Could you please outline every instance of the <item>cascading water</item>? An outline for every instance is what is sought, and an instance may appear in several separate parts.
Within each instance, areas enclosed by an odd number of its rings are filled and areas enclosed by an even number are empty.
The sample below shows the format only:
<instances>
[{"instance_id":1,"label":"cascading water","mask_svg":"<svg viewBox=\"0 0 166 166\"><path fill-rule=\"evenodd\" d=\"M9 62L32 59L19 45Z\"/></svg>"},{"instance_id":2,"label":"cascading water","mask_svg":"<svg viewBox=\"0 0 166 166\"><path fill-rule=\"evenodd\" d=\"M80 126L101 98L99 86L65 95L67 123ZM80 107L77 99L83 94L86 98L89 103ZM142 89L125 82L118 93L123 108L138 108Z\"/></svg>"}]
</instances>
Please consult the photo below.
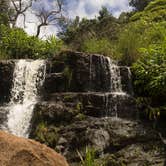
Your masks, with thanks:
<instances>
[{"instance_id":1,"label":"cascading water","mask_svg":"<svg viewBox=\"0 0 166 166\"><path fill-rule=\"evenodd\" d=\"M121 80L120 67L113 61L108 57L106 57L107 61L107 64L109 68L110 84L109 82L110 87L109 88L109 92L105 94L106 108L106 117L109 116L111 116L118 117L118 113L117 111L120 100L128 95L127 93L123 91L122 86ZM130 70L129 68L128 70Z\"/></svg>"},{"instance_id":2,"label":"cascading water","mask_svg":"<svg viewBox=\"0 0 166 166\"><path fill-rule=\"evenodd\" d=\"M114 93L119 92L123 92L122 89L121 78L119 66L117 66L108 56L107 59L109 68L110 76L110 91L112 92L116 92Z\"/></svg>"},{"instance_id":3,"label":"cascading water","mask_svg":"<svg viewBox=\"0 0 166 166\"><path fill-rule=\"evenodd\" d=\"M43 60L19 60L15 65L15 67L13 77L13 87L11 91L11 98L7 108L8 109L7 122L5 128L5 130L9 131L9 132L18 136L24 137L28 137L29 133L28 130L29 132L30 123L33 112L34 107L37 102L38 98L38 90L41 86L42 85L45 78L45 72L46 68L45 61Z\"/></svg>"}]
</instances>

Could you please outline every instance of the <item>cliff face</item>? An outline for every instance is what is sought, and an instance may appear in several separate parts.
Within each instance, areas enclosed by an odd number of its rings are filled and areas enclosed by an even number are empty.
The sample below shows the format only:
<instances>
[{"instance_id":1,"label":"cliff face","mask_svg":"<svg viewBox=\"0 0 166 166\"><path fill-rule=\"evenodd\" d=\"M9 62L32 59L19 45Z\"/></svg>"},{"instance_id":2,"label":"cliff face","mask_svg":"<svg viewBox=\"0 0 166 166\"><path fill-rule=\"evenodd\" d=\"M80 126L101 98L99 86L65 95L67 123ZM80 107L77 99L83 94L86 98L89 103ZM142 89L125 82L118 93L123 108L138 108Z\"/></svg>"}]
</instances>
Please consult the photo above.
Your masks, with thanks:
<instances>
[{"instance_id":1,"label":"cliff face","mask_svg":"<svg viewBox=\"0 0 166 166\"><path fill-rule=\"evenodd\" d=\"M10 101L9 100L11 87L12 87L13 72L14 68L14 61L10 60L3 60L5 61L0 61L0 104Z\"/></svg>"},{"instance_id":2,"label":"cliff face","mask_svg":"<svg viewBox=\"0 0 166 166\"><path fill-rule=\"evenodd\" d=\"M110 59L101 55L92 55L76 52L65 52L48 62L48 68L47 75L45 83L45 87L46 93L67 92L110 92L111 84L110 75L111 77L111 71L110 67L111 67L113 63L115 67L119 67L116 69L119 70L121 78L122 87L122 91L132 94L131 78L131 74L128 67L124 66L115 66L116 63L114 61L110 61ZM115 68L114 71L117 72Z\"/></svg>"},{"instance_id":3,"label":"cliff face","mask_svg":"<svg viewBox=\"0 0 166 166\"><path fill-rule=\"evenodd\" d=\"M107 58L100 55L90 55L82 53L66 52L47 63L47 71L45 83L43 89L43 98L36 106L32 120L32 126L31 137L50 146L65 155L71 164L80 162L77 152L78 150L84 157L86 147L94 148L98 164L109 165L141 165L145 164L152 165L162 165L165 161L165 152L163 144L155 130L153 130L150 123L140 122L133 95L131 74L129 68L125 66L119 66L118 64L112 68L115 63L110 62Z\"/></svg>"},{"instance_id":4,"label":"cliff face","mask_svg":"<svg viewBox=\"0 0 166 166\"><path fill-rule=\"evenodd\" d=\"M79 165L80 159L77 152L78 150L84 157L86 147L94 148L95 156L99 165L105 164L106 166L115 165L119 166L124 165L164 165L166 155L163 143L157 133L157 131L152 128L151 123L143 121L139 118L139 113L137 110L133 94L132 83L132 78L129 67L121 66L108 58L101 55L91 55L75 52L65 52L52 59L47 61L47 66L45 82L41 90L41 100L36 104L31 124L31 131L30 138L34 139L45 144L64 155L71 164ZM6 62L0 62L0 90L3 94L0 100L4 102L9 100L10 89L12 85L13 61ZM4 121L5 120L0 113L0 119Z\"/></svg>"}]
</instances>

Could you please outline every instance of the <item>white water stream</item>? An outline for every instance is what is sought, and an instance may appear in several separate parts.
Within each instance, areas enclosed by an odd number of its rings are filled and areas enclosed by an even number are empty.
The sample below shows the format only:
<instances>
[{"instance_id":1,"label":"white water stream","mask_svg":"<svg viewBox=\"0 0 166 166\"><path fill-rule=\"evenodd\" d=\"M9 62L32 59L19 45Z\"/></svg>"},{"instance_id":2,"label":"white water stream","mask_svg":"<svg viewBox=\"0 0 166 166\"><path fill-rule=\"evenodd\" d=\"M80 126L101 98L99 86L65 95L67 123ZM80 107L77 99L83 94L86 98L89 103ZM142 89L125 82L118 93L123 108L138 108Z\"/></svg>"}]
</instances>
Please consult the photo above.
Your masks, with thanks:
<instances>
[{"instance_id":1,"label":"white water stream","mask_svg":"<svg viewBox=\"0 0 166 166\"><path fill-rule=\"evenodd\" d=\"M38 90L41 86L42 85L45 78L45 72L46 68L45 61L43 60L19 60L15 65L15 67L13 77L13 87L11 91L11 97L10 102L8 106L8 111L6 127L5 127L7 131L18 136L24 137L28 137L31 118L32 116L34 107L38 100Z\"/></svg>"},{"instance_id":2,"label":"white water stream","mask_svg":"<svg viewBox=\"0 0 166 166\"><path fill-rule=\"evenodd\" d=\"M119 101L120 103L119 99L124 97L127 96L127 93L123 91L122 86L120 70L120 67L113 61L108 57L107 58L109 68L110 78L110 92L112 93L112 97L113 98L109 99L109 94L105 94L106 108L106 117L110 115L117 118L118 116L117 108L118 106ZM112 103L110 107L108 103Z\"/></svg>"},{"instance_id":3,"label":"white water stream","mask_svg":"<svg viewBox=\"0 0 166 166\"><path fill-rule=\"evenodd\" d=\"M110 77L110 90L111 92L120 93L124 93L122 89L121 79L120 70L119 66L114 63L116 62L113 62L108 56L107 58L109 67Z\"/></svg>"}]
</instances>

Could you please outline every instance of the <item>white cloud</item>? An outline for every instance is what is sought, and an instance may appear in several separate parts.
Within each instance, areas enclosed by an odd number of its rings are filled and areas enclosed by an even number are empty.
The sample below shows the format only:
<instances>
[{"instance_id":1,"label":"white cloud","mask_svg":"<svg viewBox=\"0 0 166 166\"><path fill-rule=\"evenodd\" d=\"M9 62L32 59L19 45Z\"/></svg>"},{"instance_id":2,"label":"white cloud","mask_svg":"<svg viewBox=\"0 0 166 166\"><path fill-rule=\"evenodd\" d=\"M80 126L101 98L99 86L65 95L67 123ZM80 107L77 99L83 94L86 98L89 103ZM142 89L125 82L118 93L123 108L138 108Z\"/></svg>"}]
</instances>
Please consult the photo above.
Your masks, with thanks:
<instances>
[{"instance_id":1,"label":"white cloud","mask_svg":"<svg viewBox=\"0 0 166 166\"><path fill-rule=\"evenodd\" d=\"M98 15L98 13L102 6L106 6L113 14L116 17L118 17L122 11L127 11L132 9L129 7L128 0L66 0L66 9L69 17L71 18L75 18L76 16L80 16L80 18L86 17L87 18L93 18ZM31 35L35 35L37 29L36 28L39 23L38 19L36 17L32 12L32 10L28 10L26 13L26 26L24 27L22 21L23 23L23 17L20 17L17 23L18 26L24 28L27 33ZM46 35L56 34L57 32L57 28L54 26L48 26L42 28L40 36L41 38L45 38ZM43 6L48 10L52 8L53 4L53 1L47 0L42 0L39 4L34 6L33 9L34 10Z\"/></svg>"},{"instance_id":2,"label":"white cloud","mask_svg":"<svg viewBox=\"0 0 166 166\"><path fill-rule=\"evenodd\" d=\"M111 10L114 16L118 17L121 12L123 11L127 11L131 9L129 6L128 1L129 0L80 0L76 3L68 3L68 12L70 17L73 18L78 15L79 16L82 18L85 17L89 18L93 18L98 15L98 13L102 6L106 6L107 8ZM92 10L88 12L87 9ZM76 1L78 0L73 0Z\"/></svg>"}]
</instances>

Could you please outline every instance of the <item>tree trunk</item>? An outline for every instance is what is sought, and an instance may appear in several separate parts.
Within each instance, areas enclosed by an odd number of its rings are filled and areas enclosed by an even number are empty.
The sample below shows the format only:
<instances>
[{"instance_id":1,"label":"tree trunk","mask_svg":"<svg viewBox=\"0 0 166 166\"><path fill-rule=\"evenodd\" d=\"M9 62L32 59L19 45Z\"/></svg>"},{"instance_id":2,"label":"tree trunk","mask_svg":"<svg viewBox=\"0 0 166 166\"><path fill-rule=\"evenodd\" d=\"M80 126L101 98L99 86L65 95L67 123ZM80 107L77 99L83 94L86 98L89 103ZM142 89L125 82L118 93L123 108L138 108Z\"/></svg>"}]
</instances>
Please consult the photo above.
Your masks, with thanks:
<instances>
[{"instance_id":1,"label":"tree trunk","mask_svg":"<svg viewBox=\"0 0 166 166\"><path fill-rule=\"evenodd\" d=\"M44 25L41 24L37 26L37 30L36 37L39 37L41 29L41 27Z\"/></svg>"}]
</instances>

